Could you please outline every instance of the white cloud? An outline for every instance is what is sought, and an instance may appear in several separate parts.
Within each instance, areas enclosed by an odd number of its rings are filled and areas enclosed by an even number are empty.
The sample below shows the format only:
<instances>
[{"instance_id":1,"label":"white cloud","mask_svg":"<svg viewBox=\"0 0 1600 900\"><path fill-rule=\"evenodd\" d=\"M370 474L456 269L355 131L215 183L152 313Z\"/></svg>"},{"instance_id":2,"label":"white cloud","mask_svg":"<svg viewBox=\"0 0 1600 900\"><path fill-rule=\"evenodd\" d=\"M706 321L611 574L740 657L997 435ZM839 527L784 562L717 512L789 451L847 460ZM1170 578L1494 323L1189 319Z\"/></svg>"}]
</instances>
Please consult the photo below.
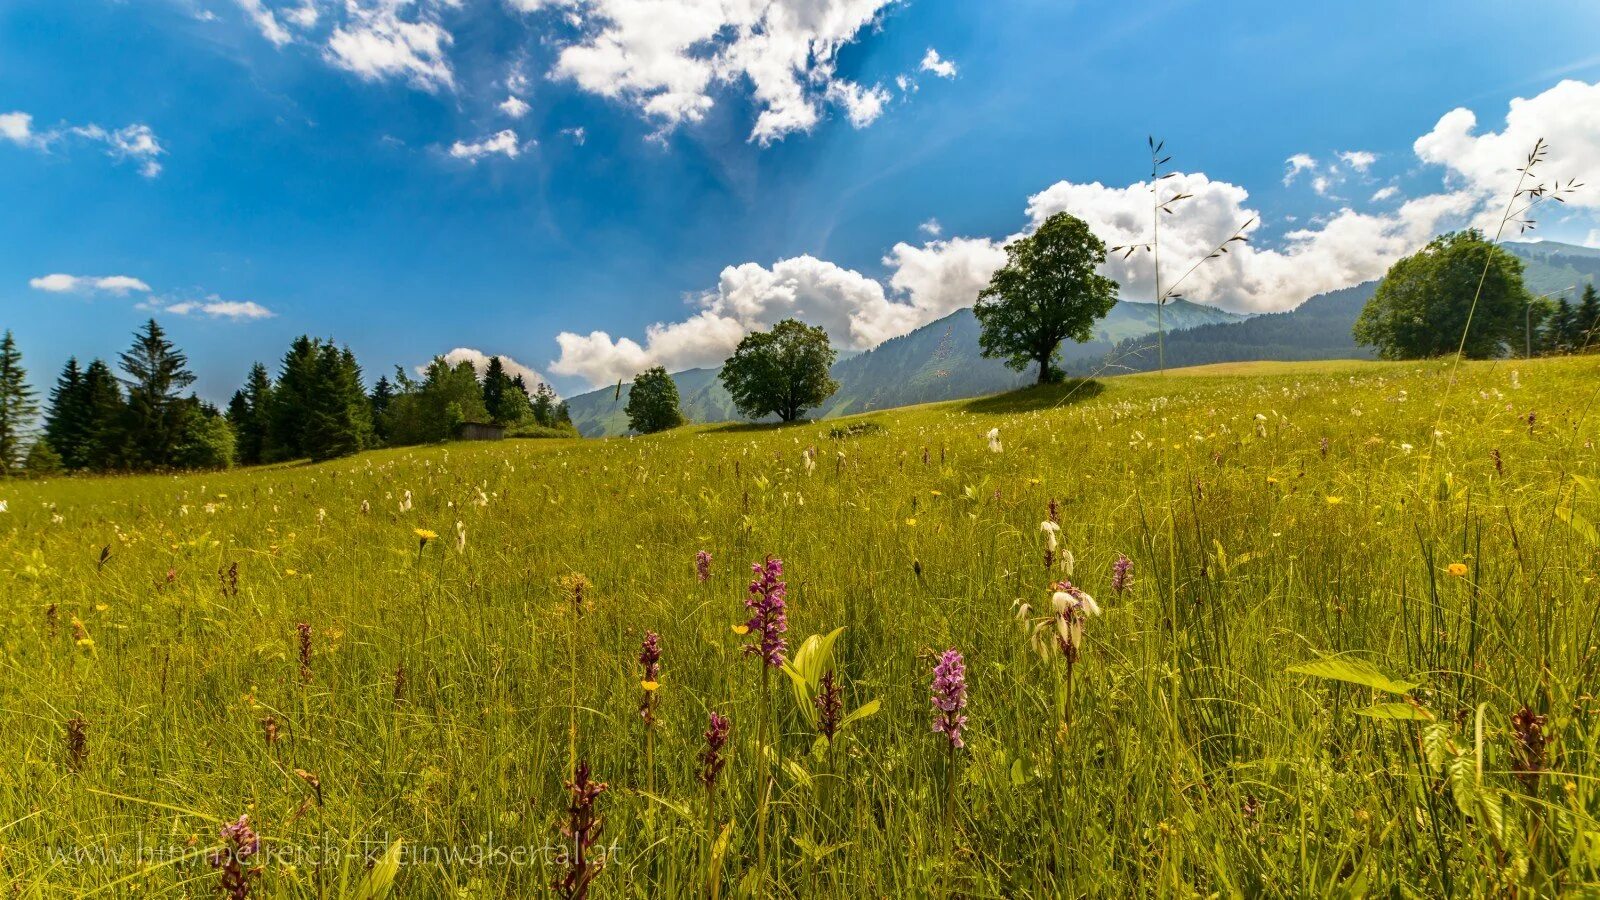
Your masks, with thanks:
<instances>
[{"instance_id":1,"label":"white cloud","mask_svg":"<svg viewBox=\"0 0 1600 900\"><path fill-rule=\"evenodd\" d=\"M454 88L454 73L446 52L453 42L453 36L429 15L427 3L420 0L378 0L374 5L364 6L357 0L346 0L346 21L334 28L328 39L325 56L331 63L371 82L400 77L419 89L431 92ZM408 19L402 17L401 11L415 6L421 10Z\"/></svg>"},{"instance_id":2,"label":"white cloud","mask_svg":"<svg viewBox=\"0 0 1600 900\"><path fill-rule=\"evenodd\" d=\"M939 237L942 233L942 227L937 218L930 218L918 226L918 230L922 233L930 237Z\"/></svg>"},{"instance_id":3,"label":"white cloud","mask_svg":"<svg viewBox=\"0 0 1600 900\"><path fill-rule=\"evenodd\" d=\"M264 37L275 46L281 47L291 42L294 38L279 22L274 12L266 7L261 0L236 0L237 3ZM315 12L313 7L313 23L315 20Z\"/></svg>"},{"instance_id":4,"label":"white cloud","mask_svg":"<svg viewBox=\"0 0 1600 900\"><path fill-rule=\"evenodd\" d=\"M1600 229L1596 229L1589 232L1584 242L1585 246L1596 248L1600 248Z\"/></svg>"},{"instance_id":5,"label":"white cloud","mask_svg":"<svg viewBox=\"0 0 1600 900\"><path fill-rule=\"evenodd\" d=\"M895 77L895 84L902 94L909 94L914 93L919 90L919 83L912 77L906 74L902 74Z\"/></svg>"},{"instance_id":6,"label":"white cloud","mask_svg":"<svg viewBox=\"0 0 1600 900\"><path fill-rule=\"evenodd\" d=\"M522 119L531 109L530 105L515 95L511 95L497 106L501 111L512 119Z\"/></svg>"},{"instance_id":7,"label":"white cloud","mask_svg":"<svg viewBox=\"0 0 1600 900\"><path fill-rule=\"evenodd\" d=\"M1304 153L1297 153L1286 160L1287 169L1283 179L1285 185L1291 184L1297 176L1306 171L1314 171L1318 165L1314 157Z\"/></svg>"},{"instance_id":8,"label":"white cloud","mask_svg":"<svg viewBox=\"0 0 1600 900\"><path fill-rule=\"evenodd\" d=\"M1365 174L1377 159L1377 155L1367 151L1342 151L1337 154L1338 158L1354 171Z\"/></svg>"},{"instance_id":9,"label":"white cloud","mask_svg":"<svg viewBox=\"0 0 1600 900\"><path fill-rule=\"evenodd\" d=\"M30 279L29 284L32 289L53 293L85 293L99 291L123 295L132 292L150 292L150 286L141 280L130 276L121 275L109 276L78 276L67 274L56 273Z\"/></svg>"},{"instance_id":10,"label":"white cloud","mask_svg":"<svg viewBox=\"0 0 1600 900\"><path fill-rule=\"evenodd\" d=\"M514 159L521 155L522 149L516 133L510 129L506 129L480 141L472 142L456 141L449 150L450 156L475 162L488 155L498 154Z\"/></svg>"},{"instance_id":11,"label":"white cloud","mask_svg":"<svg viewBox=\"0 0 1600 900\"><path fill-rule=\"evenodd\" d=\"M840 79L830 85L828 96L843 106L852 125L858 129L867 127L881 115L890 97L889 93L880 86L865 88L858 84Z\"/></svg>"},{"instance_id":12,"label":"white cloud","mask_svg":"<svg viewBox=\"0 0 1600 900\"><path fill-rule=\"evenodd\" d=\"M452 366L464 361L471 363L480 378L487 371L491 356L477 349L458 347L442 355L445 362ZM514 378L520 375L530 395L540 383L548 383L548 379L533 369L508 356L498 355L503 367L508 375ZM427 365L416 366L416 371L420 374L425 373Z\"/></svg>"},{"instance_id":13,"label":"white cloud","mask_svg":"<svg viewBox=\"0 0 1600 900\"><path fill-rule=\"evenodd\" d=\"M576 145L583 146L586 142L586 129L580 126L561 129L560 133L569 137Z\"/></svg>"},{"instance_id":14,"label":"white cloud","mask_svg":"<svg viewBox=\"0 0 1600 900\"><path fill-rule=\"evenodd\" d=\"M227 301L213 295L202 301L182 301L163 305L153 304L154 309L175 315L185 316L196 315L234 320L256 320L274 317L275 313L263 306L252 301Z\"/></svg>"},{"instance_id":15,"label":"white cloud","mask_svg":"<svg viewBox=\"0 0 1600 900\"><path fill-rule=\"evenodd\" d=\"M560 51L552 76L573 81L584 90L634 105L664 133L684 123L699 121L714 104L712 92L716 85L748 84L758 115L749 137L764 144L813 127L819 121L822 102L843 103L853 122L877 116L856 94L836 86L835 65L839 49L853 41L894 0L541 0L513 0L513 5L527 9L558 5L569 9L569 19L581 27L582 37Z\"/></svg>"},{"instance_id":16,"label":"white cloud","mask_svg":"<svg viewBox=\"0 0 1600 900\"><path fill-rule=\"evenodd\" d=\"M1534 97L1512 99L1503 130L1478 132L1478 117L1470 110L1460 107L1442 116L1432 130L1414 143L1413 149L1423 161L1444 166L1455 183L1480 195L1503 198L1515 188L1518 167L1525 163L1537 140L1544 139L1548 145L1548 156L1536 169L1534 182L1573 179L1589 186L1566 198L1568 207L1600 208L1600 121L1600 85L1568 79Z\"/></svg>"},{"instance_id":17,"label":"white cloud","mask_svg":"<svg viewBox=\"0 0 1600 900\"><path fill-rule=\"evenodd\" d=\"M9 113L0 114L0 138L22 146L42 146L41 139L32 131L32 115L18 111Z\"/></svg>"},{"instance_id":18,"label":"white cloud","mask_svg":"<svg viewBox=\"0 0 1600 900\"><path fill-rule=\"evenodd\" d=\"M930 72L941 78L954 78L957 73L957 66L952 62L942 58L936 49L929 47L920 63L920 71Z\"/></svg>"},{"instance_id":19,"label":"white cloud","mask_svg":"<svg viewBox=\"0 0 1600 900\"><path fill-rule=\"evenodd\" d=\"M1323 175L1318 175L1313 178L1311 183L1314 192L1320 196L1326 197L1331 196L1332 184L1330 177Z\"/></svg>"},{"instance_id":20,"label":"white cloud","mask_svg":"<svg viewBox=\"0 0 1600 900\"><path fill-rule=\"evenodd\" d=\"M1374 193L1370 199L1374 202L1381 202L1386 201L1398 196L1400 190L1396 187L1391 185L1381 188Z\"/></svg>"},{"instance_id":21,"label":"white cloud","mask_svg":"<svg viewBox=\"0 0 1600 900\"><path fill-rule=\"evenodd\" d=\"M19 111L0 115L0 138L26 148L47 151L54 145L76 138L104 145L106 154L117 160L133 160L144 176L153 178L162 171L158 158L166 152L149 125L135 124L116 130L108 130L96 124L77 126L64 126L40 132L33 128L33 116Z\"/></svg>"}]
</instances>

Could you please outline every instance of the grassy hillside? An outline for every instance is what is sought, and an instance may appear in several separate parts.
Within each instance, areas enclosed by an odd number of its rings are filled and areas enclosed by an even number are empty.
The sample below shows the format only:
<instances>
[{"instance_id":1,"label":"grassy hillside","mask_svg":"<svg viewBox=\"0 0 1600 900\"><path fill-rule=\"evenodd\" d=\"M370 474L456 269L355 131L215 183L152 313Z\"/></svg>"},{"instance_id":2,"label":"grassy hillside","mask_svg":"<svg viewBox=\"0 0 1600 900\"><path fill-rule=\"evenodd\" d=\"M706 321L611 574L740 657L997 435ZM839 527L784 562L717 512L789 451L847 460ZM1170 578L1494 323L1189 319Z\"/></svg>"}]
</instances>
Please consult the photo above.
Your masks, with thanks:
<instances>
[{"instance_id":1,"label":"grassy hillside","mask_svg":"<svg viewBox=\"0 0 1600 900\"><path fill-rule=\"evenodd\" d=\"M1012 371L998 361L981 358L978 343L979 326L970 309L964 309L866 352L844 358L834 365L833 375L841 387L815 415L823 417L951 399L972 397L1011 389L1031 382L1030 374ZM1062 362L1103 359L1116 342L1148 333L1155 327L1155 306L1145 303L1119 302L1097 326L1096 340L1083 344L1068 343L1062 346ZM696 369L674 374L684 412L692 422L730 421L741 418L718 381L716 369ZM628 429L625 412L628 386L623 386L620 396L613 386L568 399L572 420L585 436L623 435ZM1174 330L1244 320L1243 316L1181 300L1167 305L1163 321Z\"/></svg>"},{"instance_id":2,"label":"grassy hillside","mask_svg":"<svg viewBox=\"0 0 1600 900\"><path fill-rule=\"evenodd\" d=\"M0 483L0 610L7 676L0 680L0 879L14 896L215 896L218 827L247 813L266 850L254 897L350 897L373 859L400 839L392 897L540 897L561 874L573 757L604 782L594 897L695 895L709 876L723 896L1581 896L1600 880L1600 711L1595 704L1600 502L1594 359L1508 364L1446 364L1311 363L1135 376L870 415L856 437L834 438L831 424L695 427L634 441L518 441L378 452L332 463L220 474ZM843 711L876 709L820 741L811 694L740 650L752 562L782 558L790 658L809 636L840 630L832 660ZM930 682L939 653L964 655L966 720L959 749L931 727ZM1051 585L1068 578L1104 611L1057 632ZM714 793L700 781L710 711L733 723ZM659 633L660 669L647 693L638 658L645 631ZM1055 634L1082 638L1069 667ZM697 552L710 554L709 580L696 578Z\"/></svg>"}]
</instances>

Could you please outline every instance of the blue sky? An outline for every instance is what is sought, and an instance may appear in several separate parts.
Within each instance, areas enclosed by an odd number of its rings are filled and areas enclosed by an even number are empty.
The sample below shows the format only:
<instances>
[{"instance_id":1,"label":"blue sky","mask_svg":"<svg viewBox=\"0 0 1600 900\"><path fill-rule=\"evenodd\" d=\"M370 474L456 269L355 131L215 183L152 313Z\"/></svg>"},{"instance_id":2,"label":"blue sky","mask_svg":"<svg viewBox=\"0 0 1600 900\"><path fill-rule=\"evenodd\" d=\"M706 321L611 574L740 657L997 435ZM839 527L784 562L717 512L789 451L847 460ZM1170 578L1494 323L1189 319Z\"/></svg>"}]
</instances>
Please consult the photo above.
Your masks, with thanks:
<instances>
[{"instance_id":1,"label":"blue sky","mask_svg":"<svg viewBox=\"0 0 1600 900\"><path fill-rule=\"evenodd\" d=\"M274 361L304 331L352 344L370 377L450 351L507 355L570 394L658 362L673 368L714 363L744 331L795 313L824 325L844 349L861 349L970 303L1008 238L1054 210L1083 215L1111 244L1145 227L1146 134L1164 136L1194 200L1173 226L1174 254L1203 251L1252 217L1254 255L1197 277L1189 298L1244 310L1283 309L1316 292L1370 277L1439 228L1493 223L1496 195L1533 135L1552 141L1549 174L1600 178L1600 7L1588 2L1107 3L844 0L660 0L641 21L619 0L7 0L0 15L0 324L15 330L36 385L46 388L68 355L113 357L146 315L160 318L195 364L202 396L224 401L254 360ZM1540 217L1544 237L1600 244L1600 200L1588 193L1560 214ZM1128 299L1149 299L1147 276L1130 267L1115 271ZM677 47L673 34L710 36Z\"/></svg>"}]
</instances>

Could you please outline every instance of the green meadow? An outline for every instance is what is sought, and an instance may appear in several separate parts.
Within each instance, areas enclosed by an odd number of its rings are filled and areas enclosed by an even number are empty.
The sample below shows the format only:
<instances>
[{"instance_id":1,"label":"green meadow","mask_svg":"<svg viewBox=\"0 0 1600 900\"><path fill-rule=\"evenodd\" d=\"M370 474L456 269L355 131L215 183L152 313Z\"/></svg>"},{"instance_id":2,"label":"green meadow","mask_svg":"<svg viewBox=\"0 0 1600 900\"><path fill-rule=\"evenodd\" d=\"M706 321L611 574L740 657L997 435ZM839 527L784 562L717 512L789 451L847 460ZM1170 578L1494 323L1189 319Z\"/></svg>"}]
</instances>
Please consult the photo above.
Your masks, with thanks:
<instances>
[{"instance_id":1,"label":"green meadow","mask_svg":"<svg viewBox=\"0 0 1600 900\"><path fill-rule=\"evenodd\" d=\"M542 897L573 870L568 781L578 760L601 782L583 873L590 897L1583 896L1600 890L1600 609L1599 362L1583 357L1537 361L1240 365L1117 378L792 426L695 425L648 438L516 440L378 451L336 461L215 473L1 482L0 883L8 896L216 896L219 828L244 814L263 844L251 897ZM791 675L741 651L752 563L782 559ZM929 685L940 654L955 648L967 667L962 747L934 730ZM1066 580L1095 600L1070 663L1053 617L1053 584ZM710 713L732 721L714 791L701 780ZM846 722L820 738L816 676L832 670ZM660 672L647 691L638 655L646 631L659 634ZM841 628L828 654L800 648Z\"/></svg>"}]
</instances>

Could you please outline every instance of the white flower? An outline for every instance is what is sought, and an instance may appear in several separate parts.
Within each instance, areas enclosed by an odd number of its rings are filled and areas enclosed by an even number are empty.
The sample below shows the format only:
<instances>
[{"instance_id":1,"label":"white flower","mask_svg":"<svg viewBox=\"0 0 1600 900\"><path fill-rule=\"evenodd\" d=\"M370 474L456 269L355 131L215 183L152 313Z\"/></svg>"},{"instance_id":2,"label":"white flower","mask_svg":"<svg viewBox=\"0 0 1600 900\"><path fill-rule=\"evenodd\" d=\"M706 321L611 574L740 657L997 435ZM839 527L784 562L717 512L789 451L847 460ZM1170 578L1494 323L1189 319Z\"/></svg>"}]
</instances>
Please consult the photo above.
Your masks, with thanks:
<instances>
[{"instance_id":1,"label":"white flower","mask_svg":"<svg viewBox=\"0 0 1600 900\"><path fill-rule=\"evenodd\" d=\"M1002 446L1000 438L1000 433L998 428L991 428L987 434L988 446L991 452L998 453L1002 452Z\"/></svg>"},{"instance_id":2,"label":"white flower","mask_svg":"<svg viewBox=\"0 0 1600 900\"><path fill-rule=\"evenodd\" d=\"M464 523L458 520L455 525L457 536L457 546L458 552L464 552L466 547L467 539L466 528Z\"/></svg>"},{"instance_id":3,"label":"white flower","mask_svg":"<svg viewBox=\"0 0 1600 900\"><path fill-rule=\"evenodd\" d=\"M369 514L371 509L369 500L364 499L361 503L360 510L362 514Z\"/></svg>"},{"instance_id":4,"label":"white flower","mask_svg":"<svg viewBox=\"0 0 1600 900\"><path fill-rule=\"evenodd\" d=\"M9 507L8 505L8 501L0 500L0 513L8 512Z\"/></svg>"},{"instance_id":5,"label":"white flower","mask_svg":"<svg viewBox=\"0 0 1600 900\"><path fill-rule=\"evenodd\" d=\"M1058 549L1058 534L1060 530L1060 526L1056 523L1052 521L1045 521L1040 523L1040 531L1044 532L1046 536L1046 541L1048 549L1053 552Z\"/></svg>"}]
</instances>

